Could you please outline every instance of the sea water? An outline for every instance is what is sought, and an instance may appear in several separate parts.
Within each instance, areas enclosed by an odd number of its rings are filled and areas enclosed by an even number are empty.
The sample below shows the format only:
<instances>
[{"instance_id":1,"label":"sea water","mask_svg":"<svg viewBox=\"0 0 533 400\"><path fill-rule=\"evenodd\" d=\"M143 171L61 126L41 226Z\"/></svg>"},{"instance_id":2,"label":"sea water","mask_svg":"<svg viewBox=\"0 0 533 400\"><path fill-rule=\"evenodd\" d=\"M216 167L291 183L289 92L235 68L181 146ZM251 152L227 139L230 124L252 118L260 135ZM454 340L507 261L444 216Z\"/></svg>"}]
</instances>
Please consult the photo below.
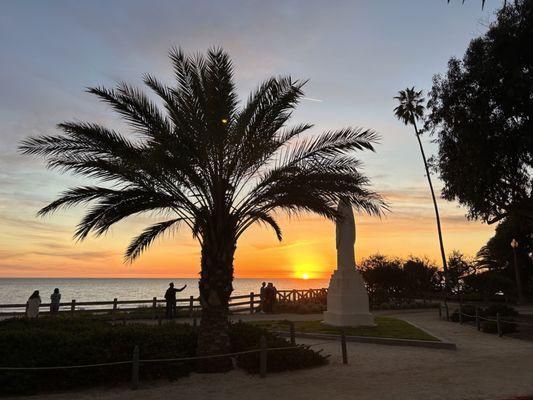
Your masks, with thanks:
<instances>
[{"instance_id":1,"label":"sea water","mask_svg":"<svg viewBox=\"0 0 533 400\"><path fill-rule=\"evenodd\" d=\"M77 302L100 301L113 301L114 297L120 300L151 300L154 296L161 300L170 282L173 282L178 289L187 284L186 290L177 294L178 298L198 297L198 279L184 278L145 279L141 278L24 278L0 278L0 304L24 304L33 291L39 290L43 302L48 303L54 288L59 288L62 298L62 302L70 302L73 298ZM329 281L314 279L305 280L301 279L249 278L236 278L233 284L234 288L233 295L243 295L252 292L258 294L262 282L272 282L278 290L291 289L314 289L327 287Z\"/></svg>"}]
</instances>

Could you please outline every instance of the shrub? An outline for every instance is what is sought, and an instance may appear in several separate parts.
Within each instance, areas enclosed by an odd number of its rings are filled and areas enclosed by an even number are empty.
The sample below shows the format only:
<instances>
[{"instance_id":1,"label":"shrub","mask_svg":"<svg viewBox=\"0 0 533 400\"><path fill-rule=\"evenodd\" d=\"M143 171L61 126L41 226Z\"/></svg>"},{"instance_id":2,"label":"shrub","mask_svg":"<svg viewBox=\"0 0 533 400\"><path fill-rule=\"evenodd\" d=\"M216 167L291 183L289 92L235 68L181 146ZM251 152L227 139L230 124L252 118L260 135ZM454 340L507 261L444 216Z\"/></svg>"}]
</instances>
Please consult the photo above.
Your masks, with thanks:
<instances>
[{"instance_id":1,"label":"shrub","mask_svg":"<svg viewBox=\"0 0 533 400\"><path fill-rule=\"evenodd\" d=\"M305 302L282 302L276 304L274 310L277 313L287 313L308 314L312 314L321 313L326 310L326 306L322 304L317 303Z\"/></svg>"},{"instance_id":2,"label":"shrub","mask_svg":"<svg viewBox=\"0 0 533 400\"><path fill-rule=\"evenodd\" d=\"M437 308L440 303L426 302L427 303L421 302L397 303L389 303L386 302L378 304L371 304L371 310L381 310L412 309L416 309Z\"/></svg>"},{"instance_id":3,"label":"shrub","mask_svg":"<svg viewBox=\"0 0 533 400\"><path fill-rule=\"evenodd\" d=\"M486 333L490 333L494 334L498 333L497 328L497 322L491 321L482 321L481 326L481 330ZM512 333L517 331L517 324L512 322L501 322L502 328L502 332L503 334Z\"/></svg>"},{"instance_id":4,"label":"shrub","mask_svg":"<svg viewBox=\"0 0 533 400\"><path fill-rule=\"evenodd\" d=\"M518 312L513 308L505 305L492 305L482 310L484 316L496 316L498 312L501 316L506 316L510 317L517 316Z\"/></svg>"},{"instance_id":5,"label":"shrub","mask_svg":"<svg viewBox=\"0 0 533 400\"><path fill-rule=\"evenodd\" d=\"M272 372L276 372L321 366L327 364L327 359L320 354L310 349L304 347L300 347L295 349L270 351L268 354L267 371ZM248 350L257 349L262 334L267 338L267 346L270 348L291 347L291 344L286 340L262 328L250 324L238 323L232 325L230 332L233 348L236 352ZM251 353L243 355L237 357L237 365L250 373L259 373L259 353Z\"/></svg>"},{"instance_id":6,"label":"shrub","mask_svg":"<svg viewBox=\"0 0 533 400\"><path fill-rule=\"evenodd\" d=\"M0 322L0 366L19 367L63 366L102 363L131 360L135 345L139 346L141 359L194 357L196 351L197 333L191 326L171 323L160 326L136 324L114 326L103 321L93 320L88 317L60 317L54 320L45 318L36 321L16 320ZM24 372L1 372L0 377L0 394L28 394L46 390L61 390L122 382L130 380L131 364L79 369ZM269 352L268 357L268 370L272 372L323 365L327 362L324 357L309 349L299 348L291 350ZM291 343L259 327L247 324L233 324L230 329L230 337L234 352L259 348L259 338L264 334L267 338L269 347L288 347ZM140 369L141 379L175 378L187 375L194 370L194 362L178 362L174 363L144 363ZM237 364L249 372L258 372L259 353L239 357Z\"/></svg>"},{"instance_id":7,"label":"shrub","mask_svg":"<svg viewBox=\"0 0 533 400\"><path fill-rule=\"evenodd\" d=\"M194 355L195 350L196 336L192 329L184 325L166 324L162 326L128 325L113 326L100 321L93 321L87 318L77 318L73 319L59 318L57 320L43 319L37 321L17 320L0 324L0 365L18 367L53 366L93 364L131 360L134 346L139 345L141 358L182 357ZM47 389L57 390L88 386L103 383L112 383L129 380L131 365L94 368L25 372L7 372L0 375L0 393L33 393ZM142 378L174 378L186 375L193 369L190 363L177 363L171 367L155 364L144 364L140 371Z\"/></svg>"},{"instance_id":8,"label":"shrub","mask_svg":"<svg viewBox=\"0 0 533 400\"><path fill-rule=\"evenodd\" d=\"M473 305L463 305L461 309L463 314L462 318L464 322L475 321L476 307ZM460 322L459 311L458 307L450 316L450 320L453 322ZM478 311L480 315L482 315L481 311L482 310Z\"/></svg>"}]
</instances>

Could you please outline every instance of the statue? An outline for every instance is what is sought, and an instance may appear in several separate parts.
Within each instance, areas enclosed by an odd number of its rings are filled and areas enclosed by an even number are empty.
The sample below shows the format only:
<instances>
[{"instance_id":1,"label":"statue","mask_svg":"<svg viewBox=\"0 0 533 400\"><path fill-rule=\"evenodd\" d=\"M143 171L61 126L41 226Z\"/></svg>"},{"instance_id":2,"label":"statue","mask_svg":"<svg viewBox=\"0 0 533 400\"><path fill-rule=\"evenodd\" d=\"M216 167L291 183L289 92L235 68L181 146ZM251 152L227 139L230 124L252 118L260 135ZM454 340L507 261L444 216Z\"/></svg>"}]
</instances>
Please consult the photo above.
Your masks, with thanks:
<instances>
[{"instance_id":1,"label":"statue","mask_svg":"<svg viewBox=\"0 0 533 400\"><path fill-rule=\"evenodd\" d=\"M355 255L354 248L356 237L356 232L354 216L351 206L347 202L340 200L337 211L341 214L342 219L336 222L336 238L337 260L337 268L355 268Z\"/></svg>"},{"instance_id":2,"label":"statue","mask_svg":"<svg viewBox=\"0 0 533 400\"><path fill-rule=\"evenodd\" d=\"M327 298L327 310L324 314L324 322L329 325L340 326L355 326L364 325L369 326L374 325L374 317L369 312L369 306L368 295L361 276L355 266L355 253L354 248L356 237L355 219L351 205L344 200L340 200L337 209L341 217L336 223L337 268L331 276Z\"/></svg>"}]
</instances>

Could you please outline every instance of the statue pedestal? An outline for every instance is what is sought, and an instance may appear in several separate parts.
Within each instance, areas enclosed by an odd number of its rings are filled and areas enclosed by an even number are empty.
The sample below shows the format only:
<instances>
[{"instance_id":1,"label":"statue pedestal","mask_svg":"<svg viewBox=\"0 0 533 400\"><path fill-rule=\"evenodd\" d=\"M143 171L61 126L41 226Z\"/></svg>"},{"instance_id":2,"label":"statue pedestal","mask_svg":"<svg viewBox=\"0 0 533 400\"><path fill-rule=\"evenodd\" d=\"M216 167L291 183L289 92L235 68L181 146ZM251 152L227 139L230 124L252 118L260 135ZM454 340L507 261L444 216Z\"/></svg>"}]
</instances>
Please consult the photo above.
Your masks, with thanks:
<instances>
[{"instance_id":1,"label":"statue pedestal","mask_svg":"<svg viewBox=\"0 0 533 400\"><path fill-rule=\"evenodd\" d=\"M375 326L374 317L369 311L369 304L368 295L361 276L353 266L352 268L344 268L335 270L331 277L327 297L327 310L324 314L324 323L335 326Z\"/></svg>"}]
</instances>

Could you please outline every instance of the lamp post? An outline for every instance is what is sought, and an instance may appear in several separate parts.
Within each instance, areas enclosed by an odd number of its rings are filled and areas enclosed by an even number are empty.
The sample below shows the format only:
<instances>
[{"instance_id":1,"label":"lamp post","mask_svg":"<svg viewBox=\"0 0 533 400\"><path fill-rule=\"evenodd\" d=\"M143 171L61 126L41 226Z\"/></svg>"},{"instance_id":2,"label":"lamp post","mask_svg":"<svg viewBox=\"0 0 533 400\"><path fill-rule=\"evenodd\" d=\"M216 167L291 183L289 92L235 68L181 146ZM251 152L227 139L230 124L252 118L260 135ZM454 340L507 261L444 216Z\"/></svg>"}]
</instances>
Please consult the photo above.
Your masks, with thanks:
<instances>
[{"instance_id":1,"label":"lamp post","mask_svg":"<svg viewBox=\"0 0 533 400\"><path fill-rule=\"evenodd\" d=\"M518 298L519 303L522 304L524 303L523 292L522 290L521 277L520 271L518 266L516 250L518 246L518 242L517 240L513 238L510 244L513 250L513 251L515 274L517 288Z\"/></svg>"}]
</instances>

